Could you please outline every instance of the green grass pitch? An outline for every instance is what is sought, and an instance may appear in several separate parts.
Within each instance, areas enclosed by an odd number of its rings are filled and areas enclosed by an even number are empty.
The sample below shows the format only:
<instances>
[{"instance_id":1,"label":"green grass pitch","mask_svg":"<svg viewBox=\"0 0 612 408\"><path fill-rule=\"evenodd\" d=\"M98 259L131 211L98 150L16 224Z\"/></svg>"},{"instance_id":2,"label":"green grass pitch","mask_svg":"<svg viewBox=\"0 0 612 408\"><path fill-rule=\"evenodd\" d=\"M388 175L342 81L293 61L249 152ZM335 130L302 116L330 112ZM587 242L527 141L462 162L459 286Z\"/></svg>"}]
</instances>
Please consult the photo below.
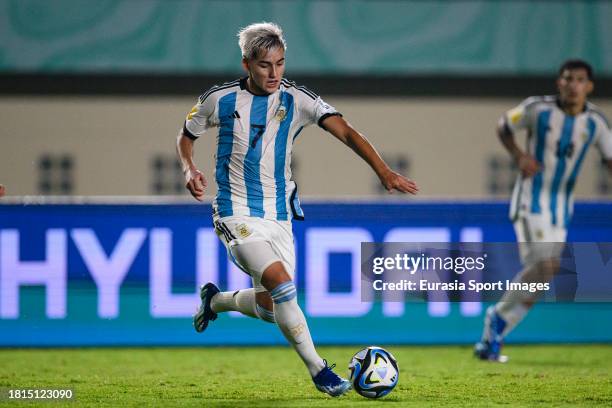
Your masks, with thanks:
<instances>
[{"instance_id":1,"label":"green grass pitch","mask_svg":"<svg viewBox=\"0 0 612 408\"><path fill-rule=\"evenodd\" d=\"M7 388L72 388L75 394L75 401L63 404L69 406L187 406L292 407L381 406L385 407L426 406L612 406L612 345L547 345L543 346L509 346L504 349L511 358L506 365L478 361L473 358L469 347L429 347L391 346L387 347L398 359L400 370L399 384L391 394L379 400L368 400L353 392L335 400L315 390L301 361L291 349L284 347L256 348L138 348L74 349L0 349L0 389L5 395L0 400L0 405L31 406L26 402L9 403L6 398ZM348 360L360 347L319 347L320 355L338 364L339 372L346 375ZM44 402L37 405L58 406Z\"/></svg>"}]
</instances>

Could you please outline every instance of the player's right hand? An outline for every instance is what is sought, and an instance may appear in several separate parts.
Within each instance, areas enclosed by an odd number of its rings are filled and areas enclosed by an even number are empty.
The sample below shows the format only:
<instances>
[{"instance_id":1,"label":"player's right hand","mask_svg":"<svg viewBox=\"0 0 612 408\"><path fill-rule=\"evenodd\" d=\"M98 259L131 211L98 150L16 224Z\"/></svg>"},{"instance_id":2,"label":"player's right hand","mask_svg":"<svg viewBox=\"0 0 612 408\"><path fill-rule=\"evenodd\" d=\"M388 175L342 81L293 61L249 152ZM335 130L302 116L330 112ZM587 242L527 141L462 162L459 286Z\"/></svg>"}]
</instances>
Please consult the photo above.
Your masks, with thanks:
<instances>
[{"instance_id":1,"label":"player's right hand","mask_svg":"<svg viewBox=\"0 0 612 408\"><path fill-rule=\"evenodd\" d=\"M521 173L524 178L529 178L533 176L541 170L541 167L538 161L532 156L528 154L522 154L518 160L518 167Z\"/></svg>"},{"instance_id":2,"label":"player's right hand","mask_svg":"<svg viewBox=\"0 0 612 408\"><path fill-rule=\"evenodd\" d=\"M186 183L186 187L194 198L199 201L203 201L206 187L207 187L207 182L204 176L198 169L194 168L195 169L188 169L185 174Z\"/></svg>"}]
</instances>

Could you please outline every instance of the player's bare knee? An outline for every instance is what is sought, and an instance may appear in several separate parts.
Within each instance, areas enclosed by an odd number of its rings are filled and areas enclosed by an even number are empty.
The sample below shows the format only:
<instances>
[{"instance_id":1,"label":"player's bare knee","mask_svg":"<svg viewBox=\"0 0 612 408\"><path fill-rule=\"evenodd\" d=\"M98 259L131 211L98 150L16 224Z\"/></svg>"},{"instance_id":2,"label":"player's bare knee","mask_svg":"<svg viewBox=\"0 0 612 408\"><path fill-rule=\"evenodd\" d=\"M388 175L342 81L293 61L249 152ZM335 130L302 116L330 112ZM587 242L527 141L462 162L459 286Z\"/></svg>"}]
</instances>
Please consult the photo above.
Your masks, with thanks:
<instances>
[{"instance_id":1,"label":"player's bare knee","mask_svg":"<svg viewBox=\"0 0 612 408\"><path fill-rule=\"evenodd\" d=\"M278 261L273 263L266 268L262 274L261 283L269 292L273 290L280 285L291 280L290 276L285 269L282 262Z\"/></svg>"},{"instance_id":2,"label":"player's bare knee","mask_svg":"<svg viewBox=\"0 0 612 408\"><path fill-rule=\"evenodd\" d=\"M540 275L538 281L541 282L546 282L550 281L559 269L559 260L555 258L550 258L540 261L538 264L538 268Z\"/></svg>"},{"instance_id":3,"label":"player's bare knee","mask_svg":"<svg viewBox=\"0 0 612 408\"><path fill-rule=\"evenodd\" d=\"M262 277L261 283L269 292L275 307L280 304L287 302L296 302L297 292L294 283L281 262L276 262L268 267Z\"/></svg>"},{"instance_id":4,"label":"player's bare knee","mask_svg":"<svg viewBox=\"0 0 612 408\"><path fill-rule=\"evenodd\" d=\"M560 266L560 262L559 259L555 258L551 258L545 262L545 267L549 273L554 274L558 271Z\"/></svg>"}]
</instances>

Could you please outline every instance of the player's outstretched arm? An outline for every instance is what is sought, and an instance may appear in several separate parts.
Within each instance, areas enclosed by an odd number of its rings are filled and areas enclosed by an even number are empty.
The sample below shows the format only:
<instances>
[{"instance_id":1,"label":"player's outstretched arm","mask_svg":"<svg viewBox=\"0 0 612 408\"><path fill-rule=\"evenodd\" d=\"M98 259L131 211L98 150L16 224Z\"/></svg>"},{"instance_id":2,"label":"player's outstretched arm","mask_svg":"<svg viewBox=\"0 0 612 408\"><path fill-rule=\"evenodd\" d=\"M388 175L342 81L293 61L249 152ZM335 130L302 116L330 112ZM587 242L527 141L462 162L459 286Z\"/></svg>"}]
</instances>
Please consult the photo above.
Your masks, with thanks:
<instances>
[{"instance_id":1,"label":"player's outstretched arm","mask_svg":"<svg viewBox=\"0 0 612 408\"><path fill-rule=\"evenodd\" d=\"M193 161L193 150L194 140L186 136L181 129L181 131L177 138L177 152L184 174L187 188L195 199L203 202L205 190L207 186L207 182L204 176L197 168Z\"/></svg>"},{"instance_id":2,"label":"player's outstretched arm","mask_svg":"<svg viewBox=\"0 0 612 408\"><path fill-rule=\"evenodd\" d=\"M376 173L384 187L391 193L395 190L404 193L417 194L418 188L415 182L393 171L384 161L368 140L351 126L343 117L335 115L324 119L321 125L329 132L358 154L361 158L369 164Z\"/></svg>"},{"instance_id":3,"label":"player's outstretched arm","mask_svg":"<svg viewBox=\"0 0 612 408\"><path fill-rule=\"evenodd\" d=\"M540 171L541 166L533 156L521 150L516 143L513 132L506 126L503 120L500 121L497 127L497 133L500 140L505 148L516 162L518 167L521 172L522 176L527 178L533 176Z\"/></svg>"}]
</instances>

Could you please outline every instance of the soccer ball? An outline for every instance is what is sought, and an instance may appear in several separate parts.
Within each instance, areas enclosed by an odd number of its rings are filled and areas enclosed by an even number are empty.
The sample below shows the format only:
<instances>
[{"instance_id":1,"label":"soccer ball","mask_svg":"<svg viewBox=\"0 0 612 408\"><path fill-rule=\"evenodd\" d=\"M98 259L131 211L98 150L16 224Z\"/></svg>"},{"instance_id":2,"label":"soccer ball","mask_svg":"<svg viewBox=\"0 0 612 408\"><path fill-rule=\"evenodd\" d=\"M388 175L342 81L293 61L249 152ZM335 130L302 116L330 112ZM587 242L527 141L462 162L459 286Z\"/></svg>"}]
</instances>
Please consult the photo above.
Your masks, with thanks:
<instances>
[{"instance_id":1,"label":"soccer ball","mask_svg":"<svg viewBox=\"0 0 612 408\"><path fill-rule=\"evenodd\" d=\"M398 383L399 375L399 370L397 362L393 355L383 348L375 346L371 346L361 350L353 356L349 365L350 379L354 390L361 395L368 398L379 398L389 394Z\"/></svg>"}]
</instances>

